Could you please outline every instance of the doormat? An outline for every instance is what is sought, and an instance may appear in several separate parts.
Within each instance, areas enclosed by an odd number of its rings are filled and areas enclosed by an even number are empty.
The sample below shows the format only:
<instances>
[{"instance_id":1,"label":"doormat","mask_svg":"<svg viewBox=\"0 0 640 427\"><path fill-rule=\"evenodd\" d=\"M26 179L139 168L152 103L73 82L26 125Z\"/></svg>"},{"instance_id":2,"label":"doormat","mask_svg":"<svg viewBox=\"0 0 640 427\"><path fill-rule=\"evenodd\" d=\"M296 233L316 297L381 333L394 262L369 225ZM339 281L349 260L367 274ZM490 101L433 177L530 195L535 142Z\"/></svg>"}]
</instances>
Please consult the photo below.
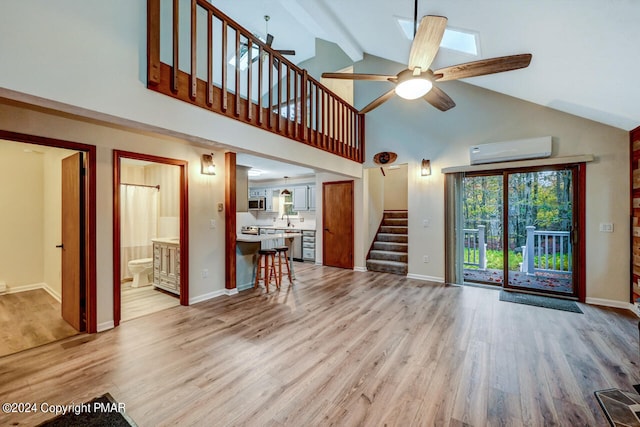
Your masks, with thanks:
<instances>
[{"instance_id":1,"label":"doormat","mask_svg":"<svg viewBox=\"0 0 640 427\"><path fill-rule=\"evenodd\" d=\"M137 427L137 424L124 413L124 404L119 403L108 393L107 393L86 403L65 405L66 413L63 414L39 424L40 427L74 427L87 426L98 427L102 426L117 427Z\"/></svg>"},{"instance_id":2,"label":"doormat","mask_svg":"<svg viewBox=\"0 0 640 427\"><path fill-rule=\"evenodd\" d=\"M576 303L573 301L553 298L536 295L503 291L500 292L500 301L510 302L547 308L578 313L583 313Z\"/></svg>"},{"instance_id":3,"label":"doormat","mask_svg":"<svg viewBox=\"0 0 640 427\"><path fill-rule=\"evenodd\" d=\"M622 391L618 389L610 389L593 392L595 395L605 415L611 426L623 426L640 427L640 395L634 393Z\"/></svg>"}]
</instances>

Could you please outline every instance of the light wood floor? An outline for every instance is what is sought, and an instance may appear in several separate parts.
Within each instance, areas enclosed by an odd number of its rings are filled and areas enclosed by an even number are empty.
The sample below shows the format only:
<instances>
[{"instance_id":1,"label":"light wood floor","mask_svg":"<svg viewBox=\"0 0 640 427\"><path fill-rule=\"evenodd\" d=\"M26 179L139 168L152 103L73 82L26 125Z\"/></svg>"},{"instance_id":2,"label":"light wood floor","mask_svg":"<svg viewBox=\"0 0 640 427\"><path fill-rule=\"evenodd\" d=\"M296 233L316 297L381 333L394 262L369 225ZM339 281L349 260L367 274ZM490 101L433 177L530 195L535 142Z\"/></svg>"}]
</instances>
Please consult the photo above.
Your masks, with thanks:
<instances>
[{"instance_id":1,"label":"light wood floor","mask_svg":"<svg viewBox=\"0 0 640 427\"><path fill-rule=\"evenodd\" d=\"M37 289L11 294L0 295L0 356L3 356L66 338L79 333L61 317L61 304L43 289Z\"/></svg>"},{"instance_id":2,"label":"light wood floor","mask_svg":"<svg viewBox=\"0 0 640 427\"><path fill-rule=\"evenodd\" d=\"M87 401L106 392L125 405L127 413L141 426L181 425L226 426L294 426L347 425L450 426L521 425L599 426L607 425L592 392L613 387L629 390L640 381L637 318L628 311L581 305L584 315L498 301L499 292L490 289L447 286L381 273L363 273L298 263L296 285L266 294L264 289L250 290L231 297L221 297L189 307L180 306L127 322L113 330L96 335L78 337L0 359L0 396L4 402L46 402L53 405ZM14 422L31 425L48 418L46 414L0 414L0 426Z\"/></svg>"},{"instance_id":3,"label":"light wood floor","mask_svg":"<svg viewBox=\"0 0 640 427\"><path fill-rule=\"evenodd\" d=\"M134 288L123 285L121 293L121 322L130 320L173 307L180 305L179 297L164 291L156 289L152 286L146 286L138 288Z\"/></svg>"}]
</instances>

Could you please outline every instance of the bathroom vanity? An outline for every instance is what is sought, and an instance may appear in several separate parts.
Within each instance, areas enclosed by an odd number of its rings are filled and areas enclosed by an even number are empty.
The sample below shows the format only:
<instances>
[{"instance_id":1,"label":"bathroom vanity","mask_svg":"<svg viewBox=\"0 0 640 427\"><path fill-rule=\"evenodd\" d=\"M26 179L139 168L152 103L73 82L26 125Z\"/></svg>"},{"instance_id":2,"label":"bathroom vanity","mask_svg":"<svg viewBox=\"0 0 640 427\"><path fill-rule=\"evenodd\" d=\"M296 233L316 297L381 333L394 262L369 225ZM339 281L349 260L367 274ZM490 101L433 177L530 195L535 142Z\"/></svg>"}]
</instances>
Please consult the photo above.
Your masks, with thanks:
<instances>
[{"instance_id":1,"label":"bathroom vanity","mask_svg":"<svg viewBox=\"0 0 640 427\"><path fill-rule=\"evenodd\" d=\"M178 238L159 238L152 239L153 247L153 285L157 287L178 295L180 294L180 244Z\"/></svg>"}]
</instances>

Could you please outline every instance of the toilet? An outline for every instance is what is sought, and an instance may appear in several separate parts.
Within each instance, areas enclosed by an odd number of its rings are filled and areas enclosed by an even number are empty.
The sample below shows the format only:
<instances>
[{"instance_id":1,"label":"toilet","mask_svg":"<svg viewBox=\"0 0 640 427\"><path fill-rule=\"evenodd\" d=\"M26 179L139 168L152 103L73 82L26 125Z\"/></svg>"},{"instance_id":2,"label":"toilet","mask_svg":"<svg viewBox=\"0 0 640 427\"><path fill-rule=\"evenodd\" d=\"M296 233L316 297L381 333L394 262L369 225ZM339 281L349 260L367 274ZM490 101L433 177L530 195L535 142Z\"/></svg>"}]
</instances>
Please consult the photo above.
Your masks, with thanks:
<instances>
[{"instance_id":1,"label":"toilet","mask_svg":"<svg viewBox=\"0 0 640 427\"><path fill-rule=\"evenodd\" d=\"M149 278L149 274L151 273L153 266L153 258L144 258L142 259L129 260L128 265L129 270L133 276L133 282L131 286L134 288L150 285Z\"/></svg>"}]
</instances>

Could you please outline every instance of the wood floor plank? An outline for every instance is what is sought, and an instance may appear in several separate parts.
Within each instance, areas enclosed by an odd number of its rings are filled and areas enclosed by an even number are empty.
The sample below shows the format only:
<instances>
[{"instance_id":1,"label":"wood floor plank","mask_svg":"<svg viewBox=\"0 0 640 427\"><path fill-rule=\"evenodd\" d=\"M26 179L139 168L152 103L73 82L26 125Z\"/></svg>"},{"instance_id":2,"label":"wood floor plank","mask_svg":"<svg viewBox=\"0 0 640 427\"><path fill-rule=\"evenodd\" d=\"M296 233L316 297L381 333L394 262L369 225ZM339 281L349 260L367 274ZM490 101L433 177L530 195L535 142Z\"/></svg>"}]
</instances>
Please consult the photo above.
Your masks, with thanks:
<instances>
[{"instance_id":1,"label":"wood floor plank","mask_svg":"<svg viewBox=\"0 0 640 427\"><path fill-rule=\"evenodd\" d=\"M141 426L166 425L300 426L305 425L473 426L496 425L601 425L605 422L592 392L609 387L629 390L640 381L637 318L628 311L581 305L584 315L502 302L494 289L442 285L383 273L360 272L296 263L296 283L276 290L253 289L186 307L179 306L122 323L118 328L100 334L79 336L0 358L0 396L3 402L46 402L54 405L86 401L107 392L126 405L127 414ZM0 413L0 424L35 425L50 417L43 413L19 414Z\"/></svg>"}]
</instances>

